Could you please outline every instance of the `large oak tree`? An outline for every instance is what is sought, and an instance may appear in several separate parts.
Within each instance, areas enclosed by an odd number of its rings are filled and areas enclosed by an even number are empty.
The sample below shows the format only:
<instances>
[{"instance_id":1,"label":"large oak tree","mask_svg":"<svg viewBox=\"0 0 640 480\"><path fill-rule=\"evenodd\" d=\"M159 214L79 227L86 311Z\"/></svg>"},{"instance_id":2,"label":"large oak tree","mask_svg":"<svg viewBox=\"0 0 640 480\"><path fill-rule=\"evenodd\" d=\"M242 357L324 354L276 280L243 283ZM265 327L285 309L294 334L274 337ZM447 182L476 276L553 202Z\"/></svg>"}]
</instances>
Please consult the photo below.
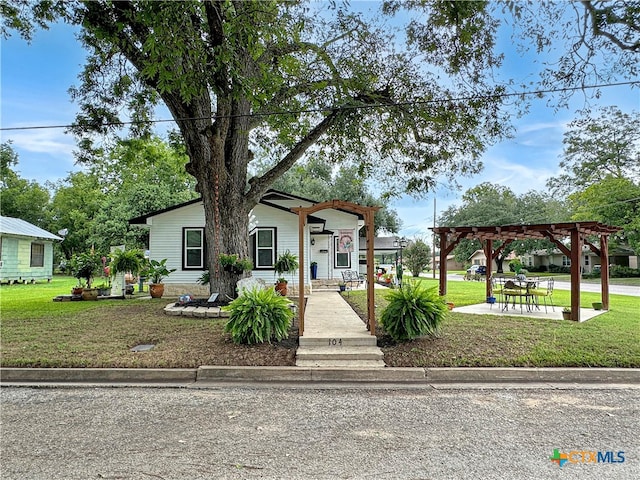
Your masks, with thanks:
<instances>
[{"instance_id":1,"label":"large oak tree","mask_svg":"<svg viewBox=\"0 0 640 480\"><path fill-rule=\"evenodd\" d=\"M413 192L429 188L437 178L477 172L482 166L478 159L485 145L503 135L505 123L499 111L501 88L489 86L486 72L500 64L493 52L493 40L498 22L489 14L487 2L385 2L386 13L396 13L401 5L422 10L422 22L409 21L405 46L382 21L350 12L345 6L322 3L216 0L169 2L96 0L69 2L13 2L0 4L8 25L28 38L35 28L60 18L82 27L80 38L90 54L80 85L73 93L82 110L75 132L109 133L126 110L138 131L150 117L149 105L160 101L168 108L184 139L189 159L185 169L195 177L204 204L212 290L232 295L236 278L220 270L217 260L219 252L248 256L247 232L249 211L273 182L311 150L334 161L356 164L362 176L376 174L390 186ZM247 179L248 167L254 156L270 159L272 167L263 174ZM91 135L81 142L90 162ZM330 11L313 11L327 5L334 5Z\"/></svg>"}]
</instances>

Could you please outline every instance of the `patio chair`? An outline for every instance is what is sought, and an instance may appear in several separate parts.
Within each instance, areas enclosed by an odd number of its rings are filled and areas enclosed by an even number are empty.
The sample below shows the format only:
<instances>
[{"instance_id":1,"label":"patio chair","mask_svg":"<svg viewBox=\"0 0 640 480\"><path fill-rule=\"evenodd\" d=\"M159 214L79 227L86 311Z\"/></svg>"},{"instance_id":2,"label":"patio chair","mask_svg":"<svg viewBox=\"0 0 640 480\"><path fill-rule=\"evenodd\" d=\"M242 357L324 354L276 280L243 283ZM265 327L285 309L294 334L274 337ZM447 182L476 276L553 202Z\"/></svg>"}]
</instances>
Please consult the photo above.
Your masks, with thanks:
<instances>
[{"instance_id":1,"label":"patio chair","mask_svg":"<svg viewBox=\"0 0 640 480\"><path fill-rule=\"evenodd\" d=\"M491 276L491 293L493 297L497 299L499 304L502 304L504 277ZM492 308L494 304L490 303L490 311Z\"/></svg>"},{"instance_id":2,"label":"patio chair","mask_svg":"<svg viewBox=\"0 0 640 480\"><path fill-rule=\"evenodd\" d=\"M342 272L343 282L347 285L348 283L352 290L354 285L359 286L364 283L364 278L359 275L358 272L351 270L344 270Z\"/></svg>"},{"instance_id":3,"label":"patio chair","mask_svg":"<svg viewBox=\"0 0 640 480\"><path fill-rule=\"evenodd\" d=\"M542 296L545 308L545 313L548 313L547 306L547 299L549 299L550 304L552 307L552 311L555 312L552 295L553 295L554 283L554 279L549 277L546 281L547 285L546 289L540 287L539 283L537 288L530 293L536 298L537 304Z\"/></svg>"}]
</instances>

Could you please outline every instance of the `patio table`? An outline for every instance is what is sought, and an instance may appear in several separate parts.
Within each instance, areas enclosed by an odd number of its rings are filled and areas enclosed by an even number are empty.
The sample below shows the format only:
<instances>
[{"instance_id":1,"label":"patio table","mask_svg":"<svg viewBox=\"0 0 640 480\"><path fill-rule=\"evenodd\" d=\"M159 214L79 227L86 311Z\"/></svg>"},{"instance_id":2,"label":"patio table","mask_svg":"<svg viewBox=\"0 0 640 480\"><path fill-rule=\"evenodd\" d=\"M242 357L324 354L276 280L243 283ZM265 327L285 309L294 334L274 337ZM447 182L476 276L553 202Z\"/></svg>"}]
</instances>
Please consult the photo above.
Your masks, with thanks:
<instances>
[{"instance_id":1,"label":"patio table","mask_svg":"<svg viewBox=\"0 0 640 480\"><path fill-rule=\"evenodd\" d=\"M532 311L534 308L540 310L533 292L537 285L537 281L530 279L512 279L506 280L502 278L502 282L499 289L501 308L504 311L509 309L510 302L514 310L519 299L521 313L524 312L523 305L527 311Z\"/></svg>"}]
</instances>

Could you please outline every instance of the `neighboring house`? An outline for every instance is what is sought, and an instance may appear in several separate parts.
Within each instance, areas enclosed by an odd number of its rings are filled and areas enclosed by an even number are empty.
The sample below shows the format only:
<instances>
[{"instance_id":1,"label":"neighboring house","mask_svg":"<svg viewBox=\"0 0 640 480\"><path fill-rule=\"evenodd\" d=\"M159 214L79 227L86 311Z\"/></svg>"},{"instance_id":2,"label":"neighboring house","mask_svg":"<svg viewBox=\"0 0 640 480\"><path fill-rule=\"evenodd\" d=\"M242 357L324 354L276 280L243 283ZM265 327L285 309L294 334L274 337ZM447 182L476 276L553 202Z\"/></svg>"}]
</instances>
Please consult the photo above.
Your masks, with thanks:
<instances>
[{"instance_id":1,"label":"neighboring house","mask_svg":"<svg viewBox=\"0 0 640 480\"><path fill-rule=\"evenodd\" d=\"M461 263L456 260L454 254L451 254L446 257L446 268L448 272L459 270L464 270L465 266ZM439 251L435 251L435 260L436 270L439 270L440 268Z\"/></svg>"},{"instance_id":2,"label":"neighboring house","mask_svg":"<svg viewBox=\"0 0 640 480\"><path fill-rule=\"evenodd\" d=\"M374 257L376 265L389 269L393 264L394 268L400 258L401 252L401 248L398 246L394 246L394 242L398 240L399 237L391 236L389 237L374 237ZM367 245L366 238L362 237L360 240L360 250L359 273L366 275L366 257ZM411 241L408 241L407 246L411 244Z\"/></svg>"},{"instance_id":3,"label":"neighboring house","mask_svg":"<svg viewBox=\"0 0 640 480\"><path fill-rule=\"evenodd\" d=\"M44 280L51 281L53 274L53 241L62 240L63 239L23 220L10 217L0 216L0 282L14 283L19 282L23 283Z\"/></svg>"},{"instance_id":4,"label":"neighboring house","mask_svg":"<svg viewBox=\"0 0 640 480\"><path fill-rule=\"evenodd\" d=\"M473 265L487 265L487 259L484 250L478 249L469 257L468 261ZM504 260L502 266L504 271L508 271L509 267L508 266L509 262L516 257L514 252L510 252ZM495 260L493 260L491 270L493 272L497 272L497 264Z\"/></svg>"},{"instance_id":5,"label":"neighboring house","mask_svg":"<svg viewBox=\"0 0 640 480\"><path fill-rule=\"evenodd\" d=\"M199 199L188 202L144 215L130 220L130 224L142 226L149 229L149 259L167 259L167 267L177 269L164 280L166 295L185 293L204 294L209 289L197 285L197 281L207 267L204 228L205 222L203 202ZM251 212L250 231L248 231L250 255L254 265L252 276L263 280L269 284L274 282L276 277L273 265L279 254L289 250L297 256L299 251L298 215L290 210L291 207L308 207L318 203L308 199L273 190L269 190ZM359 231L364 225L364 221L358 214L332 209L325 209L308 216L304 232L304 272L306 289L310 289L310 262L316 262L318 266L317 279L341 279L343 270L358 270ZM347 236L351 237L353 247L351 252L342 252L338 243ZM298 284L298 274L287 276L290 289Z\"/></svg>"},{"instance_id":6,"label":"neighboring house","mask_svg":"<svg viewBox=\"0 0 640 480\"><path fill-rule=\"evenodd\" d=\"M548 268L551 265L566 267L571 267L571 259L564 255L559 249L555 249L550 252L546 250L539 250L526 254L521 257L522 262L525 267L539 267L544 266ZM626 266L632 268L638 268L638 258L632 250L620 247L609 251L609 261L610 265L615 265ZM591 273L595 266L599 268L601 264L600 257L595 254L586 244L582 249L581 260L582 273Z\"/></svg>"}]
</instances>

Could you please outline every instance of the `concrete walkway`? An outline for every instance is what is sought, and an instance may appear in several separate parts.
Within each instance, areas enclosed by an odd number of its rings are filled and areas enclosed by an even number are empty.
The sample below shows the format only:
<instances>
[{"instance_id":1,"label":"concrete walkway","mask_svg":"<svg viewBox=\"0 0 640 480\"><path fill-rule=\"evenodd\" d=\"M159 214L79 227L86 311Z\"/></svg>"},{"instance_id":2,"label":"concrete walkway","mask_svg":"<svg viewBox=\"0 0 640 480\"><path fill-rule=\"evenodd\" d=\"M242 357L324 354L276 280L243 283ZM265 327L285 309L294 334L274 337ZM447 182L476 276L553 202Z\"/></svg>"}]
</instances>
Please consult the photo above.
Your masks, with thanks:
<instances>
[{"instance_id":1,"label":"concrete walkway","mask_svg":"<svg viewBox=\"0 0 640 480\"><path fill-rule=\"evenodd\" d=\"M350 337L371 337L370 332L366 329L366 325L337 291L322 290L315 291L308 297L305 312L304 337L308 338L321 337L341 338Z\"/></svg>"},{"instance_id":2,"label":"concrete walkway","mask_svg":"<svg viewBox=\"0 0 640 480\"><path fill-rule=\"evenodd\" d=\"M365 324L338 292L334 291L323 290L316 291L308 297L305 309L304 331L303 336L299 338L299 346L296 356L296 365L304 367L384 367L383 353L377 346L377 338L368 331Z\"/></svg>"}]
</instances>

